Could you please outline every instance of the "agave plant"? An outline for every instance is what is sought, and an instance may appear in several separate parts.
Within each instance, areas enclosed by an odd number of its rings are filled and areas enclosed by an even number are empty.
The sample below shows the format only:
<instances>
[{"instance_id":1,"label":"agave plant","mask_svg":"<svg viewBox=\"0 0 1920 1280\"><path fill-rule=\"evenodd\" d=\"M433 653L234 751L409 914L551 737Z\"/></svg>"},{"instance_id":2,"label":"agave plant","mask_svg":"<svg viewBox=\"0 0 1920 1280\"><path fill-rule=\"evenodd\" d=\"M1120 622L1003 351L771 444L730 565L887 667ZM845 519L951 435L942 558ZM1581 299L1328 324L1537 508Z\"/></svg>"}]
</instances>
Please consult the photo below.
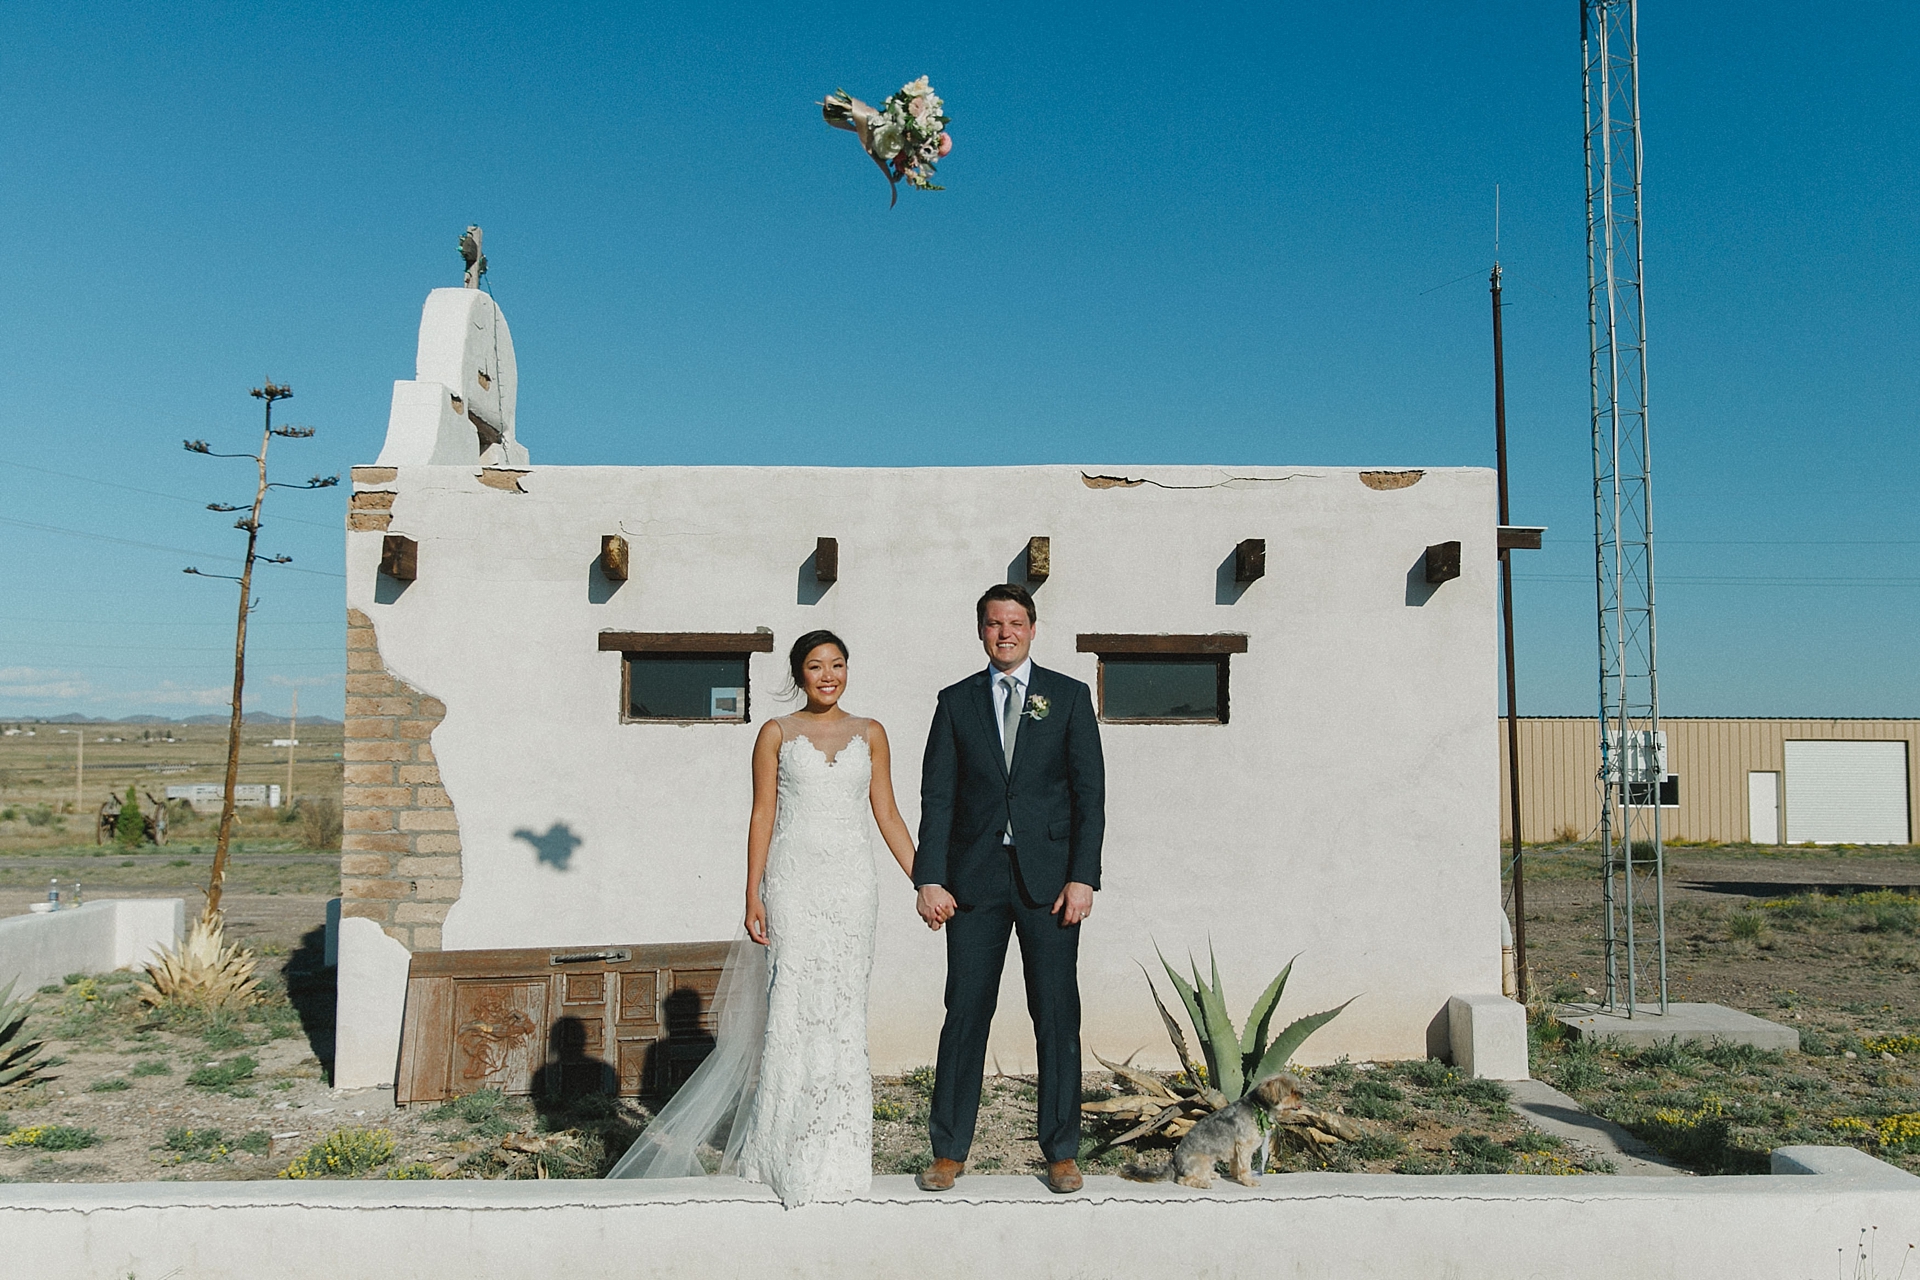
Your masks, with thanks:
<instances>
[{"instance_id":1,"label":"agave plant","mask_svg":"<svg viewBox=\"0 0 1920 1280\"><path fill-rule=\"evenodd\" d=\"M1284 1071L1290 1058L1313 1032L1342 1012L1352 999L1332 1009L1294 1020L1269 1041L1270 1024L1291 972L1291 960L1251 1008L1243 1028L1236 1028L1227 1010L1225 991L1210 947L1211 981L1203 980L1194 962L1191 983L1159 956L1183 1004L1201 1047L1205 1065L1195 1061L1183 1030L1162 1001L1149 972L1141 968L1189 1084L1185 1087L1172 1086L1151 1074L1094 1056L1139 1093L1083 1104L1083 1112L1140 1120L1134 1127L1100 1144L1103 1149L1160 1131L1177 1138L1208 1113L1226 1107L1260 1083ZM1339 1116L1302 1108L1274 1122L1302 1130L1304 1139L1326 1143L1356 1140L1360 1132ZM1303 1132L1317 1130L1318 1138Z\"/></svg>"},{"instance_id":2,"label":"agave plant","mask_svg":"<svg viewBox=\"0 0 1920 1280\"><path fill-rule=\"evenodd\" d=\"M10 981L0 995L0 1091L23 1087L31 1083L34 1076L45 1064L37 1058L44 1046L42 1041L24 1039L23 1031L32 997L13 1000L14 983Z\"/></svg>"},{"instance_id":3,"label":"agave plant","mask_svg":"<svg viewBox=\"0 0 1920 1280\"><path fill-rule=\"evenodd\" d=\"M1219 1091L1228 1101L1237 1100L1253 1086L1284 1070L1291 1057L1313 1032L1342 1012L1351 999L1336 1008L1294 1020L1269 1043L1268 1034L1271 1019L1285 988L1293 962L1289 962L1255 1002L1241 1031L1237 1031L1226 1009L1226 997L1210 945L1211 984L1202 980L1196 963L1191 961L1193 978L1190 984L1160 955L1161 962L1181 998L1200 1043L1205 1062L1204 1079L1179 1027L1162 1002L1149 974L1149 988L1188 1078Z\"/></svg>"},{"instance_id":4,"label":"agave plant","mask_svg":"<svg viewBox=\"0 0 1920 1280\"><path fill-rule=\"evenodd\" d=\"M215 912L198 917L181 946L162 950L147 966L148 981L137 984L141 1001L152 1006L176 1005L200 1008L244 1008L257 999L257 961L251 952L243 950L238 944L225 945L222 918Z\"/></svg>"}]
</instances>

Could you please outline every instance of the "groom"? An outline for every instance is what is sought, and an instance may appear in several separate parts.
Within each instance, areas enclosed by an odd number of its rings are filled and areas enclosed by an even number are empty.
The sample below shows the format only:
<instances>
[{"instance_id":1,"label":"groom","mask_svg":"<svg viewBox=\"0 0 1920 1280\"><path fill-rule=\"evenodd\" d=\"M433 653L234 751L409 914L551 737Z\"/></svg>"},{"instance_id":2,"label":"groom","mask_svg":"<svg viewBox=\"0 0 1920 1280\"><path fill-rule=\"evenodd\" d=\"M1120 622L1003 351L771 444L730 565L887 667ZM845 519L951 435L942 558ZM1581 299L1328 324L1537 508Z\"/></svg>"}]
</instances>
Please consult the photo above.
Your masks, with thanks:
<instances>
[{"instance_id":1,"label":"groom","mask_svg":"<svg viewBox=\"0 0 1920 1280\"><path fill-rule=\"evenodd\" d=\"M1081 922L1088 917L1099 882L1104 822L1104 767L1092 697L1086 684L1033 664L1028 656L1038 618L1033 599L1020 585L994 585L976 603L977 626L991 666L940 692L923 761L919 847L914 867L919 913L930 927L947 929L948 977L930 1124L934 1163L917 1178L922 1190L949 1190L964 1168L974 1132L990 1029L1010 935L1017 932L1038 1053L1038 1135L1053 1192L1077 1192L1081 1055L1077 952Z\"/></svg>"}]
</instances>

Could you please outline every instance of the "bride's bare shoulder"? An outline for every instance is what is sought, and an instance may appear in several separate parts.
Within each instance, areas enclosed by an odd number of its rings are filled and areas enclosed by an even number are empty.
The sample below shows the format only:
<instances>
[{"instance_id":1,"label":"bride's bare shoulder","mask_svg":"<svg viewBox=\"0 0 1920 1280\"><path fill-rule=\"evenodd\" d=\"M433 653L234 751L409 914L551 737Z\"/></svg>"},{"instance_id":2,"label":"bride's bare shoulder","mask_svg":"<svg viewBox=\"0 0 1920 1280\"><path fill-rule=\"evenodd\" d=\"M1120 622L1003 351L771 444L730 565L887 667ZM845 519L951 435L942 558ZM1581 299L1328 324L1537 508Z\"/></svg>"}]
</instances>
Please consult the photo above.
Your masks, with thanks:
<instances>
[{"instance_id":1,"label":"bride's bare shoulder","mask_svg":"<svg viewBox=\"0 0 1920 1280\"><path fill-rule=\"evenodd\" d=\"M765 720L756 738L756 749L770 747L777 748L785 741L786 735L783 716Z\"/></svg>"}]
</instances>

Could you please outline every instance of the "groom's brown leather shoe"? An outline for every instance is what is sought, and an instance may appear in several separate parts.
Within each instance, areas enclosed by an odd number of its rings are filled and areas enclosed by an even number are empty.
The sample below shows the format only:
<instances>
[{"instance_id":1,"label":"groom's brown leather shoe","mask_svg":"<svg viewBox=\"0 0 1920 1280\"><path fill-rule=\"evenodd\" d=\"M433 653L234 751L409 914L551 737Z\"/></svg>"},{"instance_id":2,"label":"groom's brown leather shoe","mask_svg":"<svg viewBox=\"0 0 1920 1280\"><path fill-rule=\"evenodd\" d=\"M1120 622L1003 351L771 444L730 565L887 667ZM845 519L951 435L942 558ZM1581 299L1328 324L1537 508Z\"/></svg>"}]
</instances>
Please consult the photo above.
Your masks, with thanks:
<instances>
[{"instance_id":1,"label":"groom's brown leather shoe","mask_svg":"<svg viewBox=\"0 0 1920 1280\"><path fill-rule=\"evenodd\" d=\"M1048 1165L1047 1183L1051 1191L1062 1194L1076 1192L1082 1189L1084 1181L1075 1160L1070 1158L1053 1162Z\"/></svg>"},{"instance_id":2,"label":"groom's brown leather shoe","mask_svg":"<svg viewBox=\"0 0 1920 1280\"><path fill-rule=\"evenodd\" d=\"M943 1191L951 1189L954 1185L955 1179L965 1172L965 1163L945 1158L938 1158L917 1176L916 1181L920 1189L927 1191Z\"/></svg>"}]
</instances>

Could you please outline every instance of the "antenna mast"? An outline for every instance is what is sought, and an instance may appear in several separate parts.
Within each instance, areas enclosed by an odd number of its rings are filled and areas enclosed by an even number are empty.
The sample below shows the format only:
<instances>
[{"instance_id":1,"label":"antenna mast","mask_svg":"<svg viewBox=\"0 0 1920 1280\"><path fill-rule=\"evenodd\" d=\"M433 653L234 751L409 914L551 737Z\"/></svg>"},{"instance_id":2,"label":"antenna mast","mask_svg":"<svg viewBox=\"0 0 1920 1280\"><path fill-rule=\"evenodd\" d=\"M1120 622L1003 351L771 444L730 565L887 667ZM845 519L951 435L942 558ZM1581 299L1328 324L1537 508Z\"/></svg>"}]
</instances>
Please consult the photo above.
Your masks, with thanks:
<instances>
[{"instance_id":1,"label":"antenna mast","mask_svg":"<svg viewBox=\"0 0 1920 1280\"><path fill-rule=\"evenodd\" d=\"M1651 912L1659 1013L1668 1012L1661 807L1666 759L1657 698L1651 464L1645 361L1645 314L1642 290L1642 144L1638 99L1637 0L1581 0L1583 66L1598 640L1602 876L1605 906L1606 1006L1634 1017L1639 1004L1640 929L1647 911L1635 904L1636 876L1652 880Z\"/></svg>"}]
</instances>

